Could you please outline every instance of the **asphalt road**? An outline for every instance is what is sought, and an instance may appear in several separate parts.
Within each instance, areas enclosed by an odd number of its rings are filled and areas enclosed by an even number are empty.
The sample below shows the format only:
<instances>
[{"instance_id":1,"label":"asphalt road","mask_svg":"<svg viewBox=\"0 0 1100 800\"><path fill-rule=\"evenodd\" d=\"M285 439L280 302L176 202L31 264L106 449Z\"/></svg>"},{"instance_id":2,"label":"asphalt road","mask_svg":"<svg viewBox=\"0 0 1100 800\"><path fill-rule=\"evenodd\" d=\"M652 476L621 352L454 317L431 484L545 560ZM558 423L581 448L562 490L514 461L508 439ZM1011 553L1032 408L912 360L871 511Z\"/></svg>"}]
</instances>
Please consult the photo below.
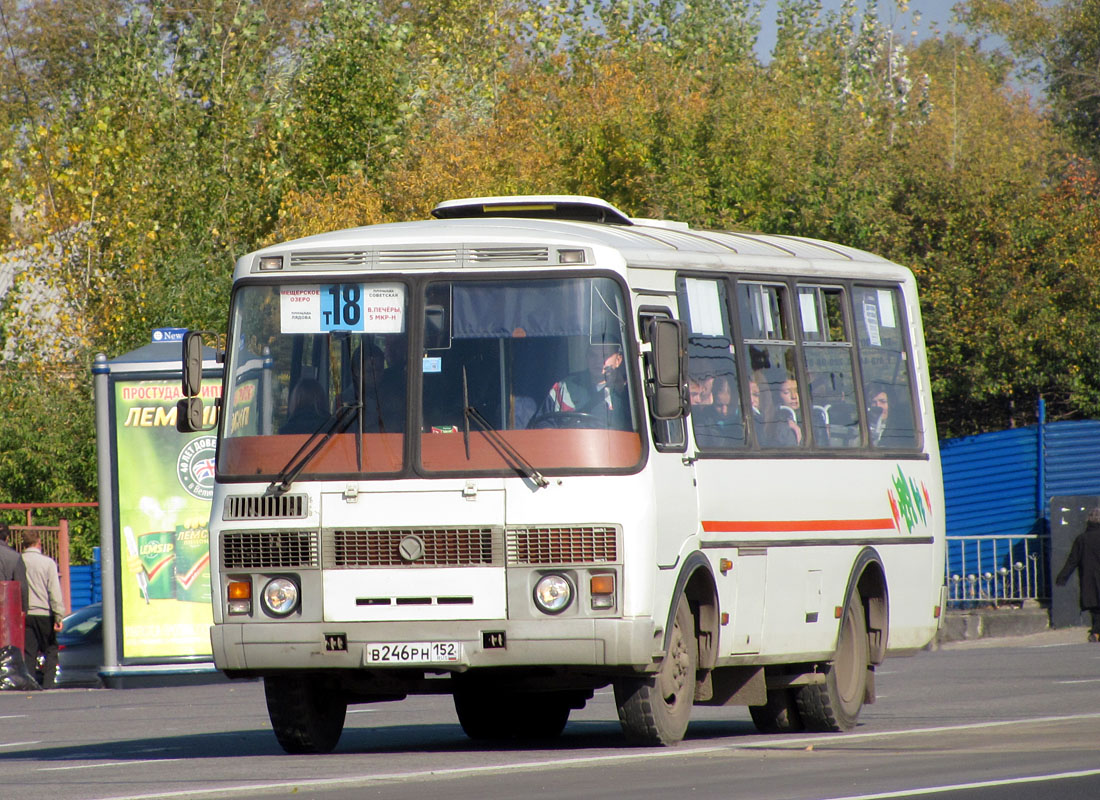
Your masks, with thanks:
<instances>
[{"instance_id":1,"label":"asphalt road","mask_svg":"<svg viewBox=\"0 0 1100 800\"><path fill-rule=\"evenodd\" d=\"M464 738L448 697L414 698L397 703L352 707L337 751L325 756L284 756L270 730L259 682L156 689L0 692L0 797L24 800L103 800L107 798L431 798L491 800L498 798L695 798L813 800L868 800L872 798L931 797L960 800L1100 799L1100 645L1086 643L1081 628L1007 639L955 643L911 658L889 660L878 673L879 702L864 709L858 729L848 734L764 736L756 733L745 708L696 709L686 740L677 748L631 749L622 741L610 691L601 692L572 718L556 748L487 749Z\"/></svg>"}]
</instances>

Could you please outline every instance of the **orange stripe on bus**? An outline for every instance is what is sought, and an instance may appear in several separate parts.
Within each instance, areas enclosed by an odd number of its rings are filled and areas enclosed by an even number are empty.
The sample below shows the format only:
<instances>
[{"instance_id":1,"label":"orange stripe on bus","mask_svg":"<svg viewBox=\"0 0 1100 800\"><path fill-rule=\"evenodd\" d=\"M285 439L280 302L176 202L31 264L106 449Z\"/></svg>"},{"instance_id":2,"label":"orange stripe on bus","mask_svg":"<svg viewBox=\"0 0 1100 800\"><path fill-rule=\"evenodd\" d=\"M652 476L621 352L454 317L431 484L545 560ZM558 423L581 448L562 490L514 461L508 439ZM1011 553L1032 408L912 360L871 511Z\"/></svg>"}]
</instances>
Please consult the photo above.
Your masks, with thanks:
<instances>
[{"instance_id":1,"label":"orange stripe on bus","mask_svg":"<svg viewBox=\"0 0 1100 800\"><path fill-rule=\"evenodd\" d=\"M704 520L702 524L705 532L802 532L825 531L870 530L893 530L895 526L893 519L888 518L874 519L830 520L776 520L750 521Z\"/></svg>"}]
</instances>

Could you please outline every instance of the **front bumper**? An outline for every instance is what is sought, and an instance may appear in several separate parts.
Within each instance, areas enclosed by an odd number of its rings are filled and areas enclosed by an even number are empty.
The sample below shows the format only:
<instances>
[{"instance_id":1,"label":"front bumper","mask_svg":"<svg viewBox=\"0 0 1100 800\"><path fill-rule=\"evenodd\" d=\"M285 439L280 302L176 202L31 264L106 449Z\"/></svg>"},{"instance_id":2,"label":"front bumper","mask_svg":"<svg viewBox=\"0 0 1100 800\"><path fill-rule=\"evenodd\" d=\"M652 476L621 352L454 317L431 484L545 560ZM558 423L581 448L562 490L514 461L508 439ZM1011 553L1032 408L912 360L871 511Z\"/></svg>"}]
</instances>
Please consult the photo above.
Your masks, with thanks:
<instances>
[{"instance_id":1,"label":"front bumper","mask_svg":"<svg viewBox=\"0 0 1100 800\"><path fill-rule=\"evenodd\" d=\"M650 670L659 662L662 642L651 618L623 619L532 620L528 621L480 620L416 622L337 622L221 623L210 628L214 660L219 669L260 673L277 670L369 669L410 668L460 672L470 668L542 666L617 667ZM367 662L366 647L367 643L392 642L420 643L441 641L461 643L463 653L457 662L380 665ZM336 635L346 642L346 650L328 650L325 644Z\"/></svg>"}]
</instances>

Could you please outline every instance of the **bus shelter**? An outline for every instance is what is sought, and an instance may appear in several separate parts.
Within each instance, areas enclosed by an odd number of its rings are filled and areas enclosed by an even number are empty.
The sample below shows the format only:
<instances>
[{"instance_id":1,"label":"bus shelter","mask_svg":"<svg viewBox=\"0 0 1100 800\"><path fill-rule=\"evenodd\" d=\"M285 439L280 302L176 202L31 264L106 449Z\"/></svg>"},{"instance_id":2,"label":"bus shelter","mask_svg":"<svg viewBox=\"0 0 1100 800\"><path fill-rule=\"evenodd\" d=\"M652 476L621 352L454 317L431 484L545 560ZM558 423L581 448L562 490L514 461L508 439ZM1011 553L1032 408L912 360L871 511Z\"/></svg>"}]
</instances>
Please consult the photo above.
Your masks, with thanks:
<instances>
[{"instance_id":1,"label":"bus shelter","mask_svg":"<svg viewBox=\"0 0 1100 800\"><path fill-rule=\"evenodd\" d=\"M213 488L216 439L213 430L183 434L176 430L176 403L181 397L182 329L156 329L149 344L111 360L99 353L92 368L94 376L102 566L104 658L100 676L109 688L166 683L204 682L218 676L212 660L209 628L212 623L208 521ZM216 420L221 371L213 349L204 349L204 418L210 425Z\"/></svg>"}]
</instances>

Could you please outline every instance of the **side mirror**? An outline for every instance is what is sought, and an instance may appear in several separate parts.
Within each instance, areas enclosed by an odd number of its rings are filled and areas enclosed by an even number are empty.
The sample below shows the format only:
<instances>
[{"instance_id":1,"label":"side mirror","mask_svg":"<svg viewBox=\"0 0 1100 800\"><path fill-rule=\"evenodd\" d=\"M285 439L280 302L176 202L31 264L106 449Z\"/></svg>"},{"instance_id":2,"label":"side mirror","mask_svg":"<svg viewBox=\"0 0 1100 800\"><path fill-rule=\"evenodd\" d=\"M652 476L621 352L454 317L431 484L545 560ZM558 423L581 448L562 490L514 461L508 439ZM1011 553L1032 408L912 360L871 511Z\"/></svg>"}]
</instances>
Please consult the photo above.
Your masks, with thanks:
<instances>
[{"instance_id":1,"label":"side mirror","mask_svg":"<svg viewBox=\"0 0 1100 800\"><path fill-rule=\"evenodd\" d=\"M191 433L203 430L203 421L204 405L201 397L188 397L178 401L177 405L176 428L179 433Z\"/></svg>"},{"instance_id":2,"label":"side mirror","mask_svg":"<svg viewBox=\"0 0 1100 800\"><path fill-rule=\"evenodd\" d=\"M647 338L651 344L652 364L652 375L649 390L652 414L656 419L665 420L677 419L685 415L687 406L686 369L686 339L682 323L676 320L655 317L649 322Z\"/></svg>"},{"instance_id":3,"label":"side mirror","mask_svg":"<svg viewBox=\"0 0 1100 800\"><path fill-rule=\"evenodd\" d=\"M202 379L203 345L202 331L188 331L184 334L182 346L182 394L188 398L193 398L200 394Z\"/></svg>"}]
</instances>

